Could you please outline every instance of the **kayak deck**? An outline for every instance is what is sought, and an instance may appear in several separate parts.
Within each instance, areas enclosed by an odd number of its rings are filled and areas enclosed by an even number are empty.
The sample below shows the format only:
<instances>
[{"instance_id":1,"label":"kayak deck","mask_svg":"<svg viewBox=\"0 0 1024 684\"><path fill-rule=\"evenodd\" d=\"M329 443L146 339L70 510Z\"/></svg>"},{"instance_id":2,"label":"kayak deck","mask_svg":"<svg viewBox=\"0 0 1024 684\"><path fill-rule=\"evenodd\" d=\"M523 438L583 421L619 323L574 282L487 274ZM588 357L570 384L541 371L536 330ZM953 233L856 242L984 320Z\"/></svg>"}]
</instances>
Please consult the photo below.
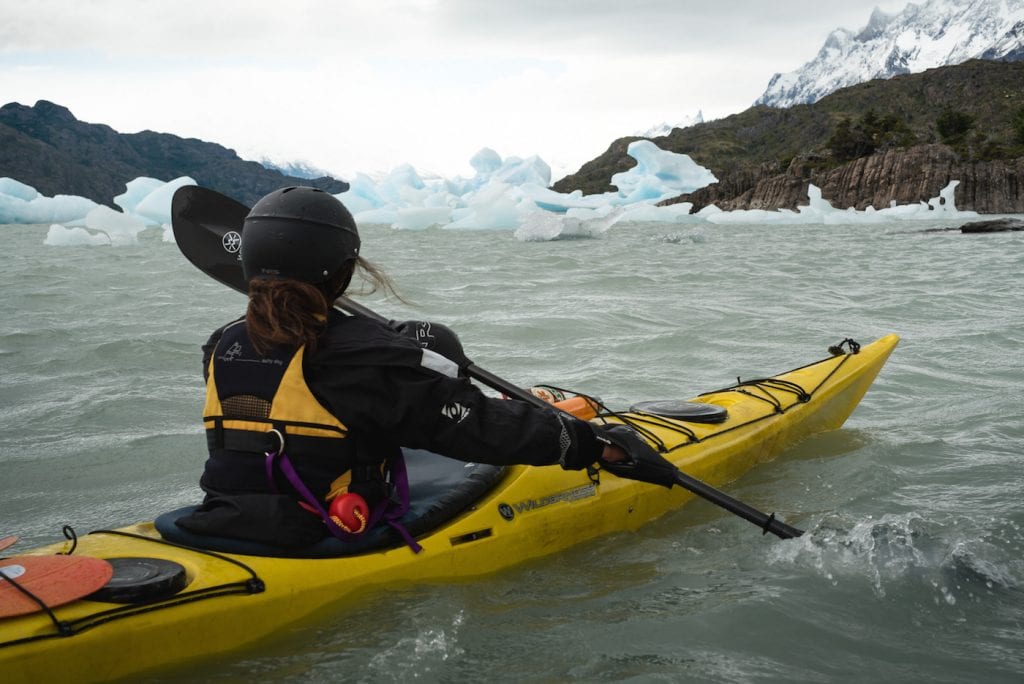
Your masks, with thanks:
<instances>
[{"instance_id":1,"label":"kayak deck","mask_svg":"<svg viewBox=\"0 0 1024 684\"><path fill-rule=\"evenodd\" d=\"M475 505L435 531L418 539L424 550L418 555L405 546L352 556L310 559L278 558L207 552L166 543L150 522L80 536L75 554L100 558L146 557L173 561L184 567L188 581L184 590L168 598L141 605L122 605L83 599L43 612L0 620L0 668L7 681L103 681L188 662L252 645L287 625L310 619L323 611L337 611L345 601L376 586L439 581L484 575L615 531L632 530L690 500L695 495L678 487L670 489L612 476L547 467L516 466L506 469L502 480ZM716 424L686 422L641 412L614 413L596 420L632 423L681 470L713 486L724 485L809 435L840 427L858 404L900 339L890 334L852 354L840 354L768 379L748 382L699 396L691 401L726 407L728 419ZM67 551L65 542L30 551L31 555L50 555Z\"/></svg>"}]
</instances>

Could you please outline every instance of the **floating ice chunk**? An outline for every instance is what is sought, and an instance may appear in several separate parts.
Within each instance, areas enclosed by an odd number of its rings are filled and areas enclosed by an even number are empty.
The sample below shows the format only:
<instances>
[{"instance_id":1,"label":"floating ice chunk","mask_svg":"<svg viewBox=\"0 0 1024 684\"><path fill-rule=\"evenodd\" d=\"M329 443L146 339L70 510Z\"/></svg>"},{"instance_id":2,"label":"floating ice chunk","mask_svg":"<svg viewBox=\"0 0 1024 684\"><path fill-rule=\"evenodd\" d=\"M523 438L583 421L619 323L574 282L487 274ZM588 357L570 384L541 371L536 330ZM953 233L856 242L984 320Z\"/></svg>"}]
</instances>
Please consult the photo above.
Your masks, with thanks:
<instances>
[{"instance_id":1,"label":"floating ice chunk","mask_svg":"<svg viewBox=\"0 0 1024 684\"><path fill-rule=\"evenodd\" d=\"M961 181L953 180L941 191L938 198L934 198L928 203L934 210L950 213L957 213L955 202L955 190Z\"/></svg>"},{"instance_id":2,"label":"floating ice chunk","mask_svg":"<svg viewBox=\"0 0 1024 684\"><path fill-rule=\"evenodd\" d=\"M492 175L500 169L503 161L497 152L490 148L485 147L478 151L470 160L471 167L476 171L478 176L488 176Z\"/></svg>"},{"instance_id":3,"label":"floating ice chunk","mask_svg":"<svg viewBox=\"0 0 1024 684\"><path fill-rule=\"evenodd\" d=\"M181 187L197 185L191 177L183 176L163 184L155 188L139 201L132 211L126 212L144 220L149 224L166 224L171 222L171 205L174 192Z\"/></svg>"},{"instance_id":4,"label":"floating ice chunk","mask_svg":"<svg viewBox=\"0 0 1024 684\"><path fill-rule=\"evenodd\" d=\"M86 217L86 228L106 235L111 245L123 245L136 243L138 234L146 229L146 222L136 217L117 212L105 206L100 205L91 210Z\"/></svg>"},{"instance_id":5,"label":"floating ice chunk","mask_svg":"<svg viewBox=\"0 0 1024 684\"><path fill-rule=\"evenodd\" d=\"M573 210L585 213L571 218L592 219L585 212L609 212L616 206L642 203L647 205L715 181L711 173L694 163L688 156L665 152L649 141L640 141L630 146L630 151L638 160L638 167L618 177L626 191L584 196L578 191L566 194L550 190L550 167L539 157L502 159L493 149L483 147L469 162L477 173L471 180L458 177L452 179L422 178L412 166L404 165L379 178L358 173L347 192L337 195L360 222L385 223L401 229L423 229L449 212L448 229L516 229L538 209L568 216ZM647 220L677 221L690 207L677 206L671 209L644 209ZM565 236L564 226L556 232Z\"/></svg>"},{"instance_id":6,"label":"floating ice chunk","mask_svg":"<svg viewBox=\"0 0 1024 684\"><path fill-rule=\"evenodd\" d=\"M134 213L135 208L153 192L163 186L165 182L158 179L146 177L139 177L126 183L126 192L113 198L114 204L121 208L124 213L129 214Z\"/></svg>"},{"instance_id":7,"label":"floating ice chunk","mask_svg":"<svg viewBox=\"0 0 1024 684\"><path fill-rule=\"evenodd\" d=\"M435 226L442 226L448 224L451 218L452 210L447 207L423 207L398 210L398 219L391 224L394 229L408 230L420 230Z\"/></svg>"},{"instance_id":8,"label":"floating ice chunk","mask_svg":"<svg viewBox=\"0 0 1024 684\"><path fill-rule=\"evenodd\" d=\"M369 176L363 173L357 173L354 178L350 181L348 190L336 196L348 209L354 215L384 206L386 202L379 192L376 182Z\"/></svg>"},{"instance_id":9,"label":"floating ice chunk","mask_svg":"<svg viewBox=\"0 0 1024 684\"><path fill-rule=\"evenodd\" d=\"M504 162L499 170L492 175L495 180L515 186L530 184L545 187L551 183L551 167L539 157L535 155L524 160L516 157L511 157Z\"/></svg>"},{"instance_id":10,"label":"floating ice chunk","mask_svg":"<svg viewBox=\"0 0 1024 684\"><path fill-rule=\"evenodd\" d=\"M387 178L387 185L398 188L407 187L415 189L425 189L425 184L413 166L408 164L404 164L394 169Z\"/></svg>"},{"instance_id":11,"label":"floating ice chunk","mask_svg":"<svg viewBox=\"0 0 1024 684\"><path fill-rule=\"evenodd\" d=\"M9 178L3 178L0 187L0 224L42 224L65 223L81 219L97 204L83 197L60 195L50 198L41 195L32 187Z\"/></svg>"},{"instance_id":12,"label":"floating ice chunk","mask_svg":"<svg viewBox=\"0 0 1024 684\"><path fill-rule=\"evenodd\" d=\"M630 143L626 152L637 161L637 165L631 169L613 175L611 181L619 190L619 195L624 198L624 203L647 201L655 202L702 188L718 180L710 171L694 162L688 155L675 153L662 150L649 140L640 140Z\"/></svg>"},{"instance_id":13,"label":"floating ice chunk","mask_svg":"<svg viewBox=\"0 0 1024 684\"><path fill-rule=\"evenodd\" d=\"M568 221L579 223L581 219L568 219L560 214L536 212L530 215L514 233L516 239L526 242L537 242L553 240L560 236Z\"/></svg>"},{"instance_id":14,"label":"floating ice chunk","mask_svg":"<svg viewBox=\"0 0 1024 684\"><path fill-rule=\"evenodd\" d=\"M808 189L808 205L799 206L796 211L788 210L769 211L765 210L739 210L728 212L718 211L706 214L702 211L698 215L715 224L739 224L746 223L769 224L797 224L820 223L828 225L859 223L867 224L895 220L933 220L947 218L951 216L964 217L978 216L976 212L956 210L953 194L959 181L953 180L941 191L939 196L926 202L898 206L893 203L887 208L876 210L872 206L860 211L854 209L840 210L833 207L822 195L820 188L810 183Z\"/></svg>"},{"instance_id":15,"label":"floating ice chunk","mask_svg":"<svg viewBox=\"0 0 1024 684\"><path fill-rule=\"evenodd\" d=\"M605 211L585 210L573 210L573 215L554 214L546 211L531 211L523 217L522 225L514 232L514 237L520 241L529 242L598 237L605 232L620 219L623 209Z\"/></svg>"},{"instance_id":16,"label":"floating ice chunk","mask_svg":"<svg viewBox=\"0 0 1024 684\"><path fill-rule=\"evenodd\" d=\"M700 210L694 215L705 220L712 216L716 214L722 213L722 210L714 204L710 204Z\"/></svg>"},{"instance_id":17,"label":"floating ice chunk","mask_svg":"<svg viewBox=\"0 0 1024 684\"><path fill-rule=\"evenodd\" d=\"M44 245L55 246L111 245L111 240L107 234L91 232L81 227L68 228L58 224L52 224L44 240Z\"/></svg>"},{"instance_id":18,"label":"floating ice chunk","mask_svg":"<svg viewBox=\"0 0 1024 684\"><path fill-rule=\"evenodd\" d=\"M519 202L512 192L511 186L501 182L493 182L469 198L466 212L453 212L453 221L444 227L447 229L517 229L520 224Z\"/></svg>"},{"instance_id":19,"label":"floating ice chunk","mask_svg":"<svg viewBox=\"0 0 1024 684\"><path fill-rule=\"evenodd\" d=\"M0 177L0 195L6 195L29 202L41 196L35 188L8 177Z\"/></svg>"},{"instance_id":20,"label":"floating ice chunk","mask_svg":"<svg viewBox=\"0 0 1024 684\"><path fill-rule=\"evenodd\" d=\"M678 203L666 206L659 206L648 204L633 204L623 207L619 222L677 222L689 220L692 203Z\"/></svg>"},{"instance_id":21,"label":"floating ice chunk","mask_svg":"<svg viewBox=\"0 0 1024 684\"><path fill-rule=\"evenodd\" d=\"M171 200L175 191L180 187L197 184L191 177L183 176L168 182L146 177L139 177L126 184L126 192L114 198L114 202L126 215L133 215L151 224L163 224L170 223Z\"/></svg>"},{"instance_id":22,"label":"floating ice chunk","mask_svg":"<svg viewBox=\"0 0 1024 684\"><path fill-rule=\"evenodd\" d=\"M534 184L530 184L520 188L523 196L530 200L539 208L556 213L564 213L574 208L587 209L596 209L602 207L611 208L608 198L603 195L584 196L581 192L577 190L567 194L557 192L546 187Z\"/></svg>"},{"instance_id":23,"label":"floating ice chunk","mask_svg":"<svg viewBox=\"0 0 1024 684\"><path fill-rule=\"evenodd\" d=\"M372 208L353 215L357 225L367 224L394 225L399 219L399 210L394 208Z\"/></svg>"}]
</instances>

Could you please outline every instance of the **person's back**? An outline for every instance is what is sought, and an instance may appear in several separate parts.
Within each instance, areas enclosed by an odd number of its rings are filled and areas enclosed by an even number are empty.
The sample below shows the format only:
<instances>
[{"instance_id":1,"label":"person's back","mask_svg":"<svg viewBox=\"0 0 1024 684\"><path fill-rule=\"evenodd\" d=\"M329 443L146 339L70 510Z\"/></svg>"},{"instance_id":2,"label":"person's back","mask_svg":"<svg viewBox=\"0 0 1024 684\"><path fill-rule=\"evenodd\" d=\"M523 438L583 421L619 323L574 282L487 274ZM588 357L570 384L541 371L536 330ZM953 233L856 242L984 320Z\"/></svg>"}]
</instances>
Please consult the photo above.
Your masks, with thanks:
<instances>
[{"instance_id":1,"label":"person's back","mask_svg":"<svg viewBox=\"0 0 1024 684\"><path fill-rule=\"evenodd\" d=\"M602 459L621 460L626 454L599 436L592 425L567 415L521 402L487 397L458 373L458 365L382 323L333 309L329 304L346 290L357 268L376 285L391 288L388 279L359 256L359 234L351 215L335 197L318 190L301 187L281 189L259 200L245 220L240 258L250 290L246 316L217 330L203 348L207 395L204 417L210 454L200 483L207 495L203 506L178 524L192 531L287 546L304 546L332 533L345 537L325 510L339 497L357 497L378 514L390 503L394 483L387 480L387 467L401 455L400 447L421 448L471 463L555 465L578 470Z\"/></svg>"}]
</instances>

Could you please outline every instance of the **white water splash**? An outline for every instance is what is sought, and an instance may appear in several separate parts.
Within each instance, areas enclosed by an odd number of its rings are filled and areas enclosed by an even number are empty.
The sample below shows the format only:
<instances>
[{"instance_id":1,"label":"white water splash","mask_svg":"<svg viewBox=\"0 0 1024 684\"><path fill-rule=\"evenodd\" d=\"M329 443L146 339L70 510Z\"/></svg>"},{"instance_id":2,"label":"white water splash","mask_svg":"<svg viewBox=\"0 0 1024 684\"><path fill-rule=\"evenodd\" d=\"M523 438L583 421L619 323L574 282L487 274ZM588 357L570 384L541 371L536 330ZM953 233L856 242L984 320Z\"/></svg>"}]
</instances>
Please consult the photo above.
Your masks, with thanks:
<instances>
[{"instance_id":1,"label":"white water splash","mask_svg":"<svg viewBox=\"0 0 1024 684\"><path fill-rule=\"evenodd\" d=\"M1009 566L1001 560L992 560L988 555L999 556L986 543L976 540L944 541L942 526L927 521L915 512L859 521L848 528L827 520L798 540L773 547L769 557L770 562L811 567L834 585L857 578L868 578L876 597L885 598L890 588L908 580L923 584L935 592L935 602L955 605L959 595L973 597L973 591L1013 588L1019 584Z\"/></svg>"},{"instance_id":2,"label":"white water splash","mask_svg":"<svg viewBox=\"0 0 1024 684\"><path fill-rule=\"evenodd\" d=\"M396 681L407 681L411 679L430 679L431 672L439 665L462 654L463 650L458 644L460 630L465 620L464 612L460 609L447 625L433 625L417 630L415 636L402 638L392 646L375 654L368 665L379 677L383 677Z\"/></svg>"}]
</instances>

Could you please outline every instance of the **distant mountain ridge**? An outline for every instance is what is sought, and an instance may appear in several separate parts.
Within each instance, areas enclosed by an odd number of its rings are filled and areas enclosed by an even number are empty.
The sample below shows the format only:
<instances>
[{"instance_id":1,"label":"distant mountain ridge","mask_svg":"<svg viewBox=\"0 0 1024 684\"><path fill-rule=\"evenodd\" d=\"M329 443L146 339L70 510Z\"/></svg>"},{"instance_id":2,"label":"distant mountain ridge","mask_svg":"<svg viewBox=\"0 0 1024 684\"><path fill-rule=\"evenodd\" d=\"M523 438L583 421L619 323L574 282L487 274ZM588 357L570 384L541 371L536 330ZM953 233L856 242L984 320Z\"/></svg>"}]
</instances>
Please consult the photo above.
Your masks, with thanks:
<instances>
[{"instance_id":1,"label":"distant mountain ridge","mask_svg":"<svg viewBox=\"0 0 1024 684\"><path fill-rule=\"evenodd\" d=\"M264 156L257 160L263 167L272 170L277 171L287 176L304 179L314 179L324 177L330 177L330 173L325 170L304 161L278 161Z\"/></svg>"},{"instance_id":2,"label":"distant mountain ridge","mask_svg":"<svg viewBox=\"0 0 1024 684\"><path fill-rule=\"evenodd\" d=\"M138 177L149 177L167 181L187 175L203 186L218 191L248 205L274 189L290 185L308 185L335 193L347 191L348 183L326 176L312 179L289 176L253 161L242 160L234 151L217 144L149 131L130 134L119 133L109 126L79 121L66 107L41 99L32 107L13 102L0 107L0 174L30 185L44 195L78 195L111 207L114 196L124 193L126 183Z\"/></svg>"},{"instance_id":3,"label":"distant mountain ridge","mask_svg":"<svg viewBox=\"0 0 1024 684\"><path fill-rule=\"evenodd\" d=\"M673 124L663 122L648 129L634 133L633 135L643 138L649 138L660 137L668 135L676 128L682 129L705 122L701 109L695 115L685 117Z\"/></svg>"},{"instance_id":4,"label":"distant mountain ridge","mask_svg":"<svg viewBox=\"0 0 1024 684\"><path fill-rule=\"evenodd\" d=\"M1024 0L928 0L920 4L911 3L898 14L887 14L876 8L865 27L857 34L841 27L832 32L816 56L797 70L773 76L767 88L755 104L781 108L812 103L841 88L876 79L921 72L931 68L959 64L974 58L1008 61L1024 60Z\"/></svg>"},{"instance_id":5,"label":"distant mountain ridge","mask_svg":"<svg viewBox=\"0 0 1024 684\"><path fill-rule=\"evenodd\" d=\"M711 171L720 181L677 199L693 203L694 212L712 203L722 209L791 209L806 203L809 182L822 189L825 198L844 208L914 203L935 197L950 180L962 181L956 192L957 207L987 213L1024 213L1024 77L1024 62L971 60L963 64L867 82L839 90L812 104L781 108L756 106L737 114L671 132L652 140L663 150L689 155L693 160ZM590 194L614 191L612 177L637 165L627 153L629 143L639 138L631 136L615 140L603 154L584 164L578 172L554 182L553 189L564 194L577 190Z\"/></svg>"}]
</instances>

